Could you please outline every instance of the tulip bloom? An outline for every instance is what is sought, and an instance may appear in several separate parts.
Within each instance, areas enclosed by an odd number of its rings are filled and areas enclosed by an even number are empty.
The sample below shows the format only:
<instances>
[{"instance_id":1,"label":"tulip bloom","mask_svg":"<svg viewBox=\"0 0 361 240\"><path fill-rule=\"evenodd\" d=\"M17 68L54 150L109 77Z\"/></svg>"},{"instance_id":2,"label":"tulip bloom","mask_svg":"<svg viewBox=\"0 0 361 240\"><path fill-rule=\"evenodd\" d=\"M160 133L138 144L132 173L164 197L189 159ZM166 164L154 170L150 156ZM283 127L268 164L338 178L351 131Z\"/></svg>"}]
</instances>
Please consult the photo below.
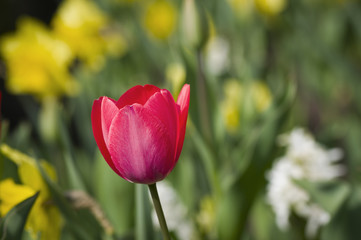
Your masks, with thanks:
<instances>
[{"instance_id":1,"label":"tulip bloom","mask_svg":"<svg viewBox=\"0 0 361 240\"><path fill-rule=\"evenodd\" d=\"M104 96L94 101L91 114L93 133L97 144L103 156L110 167L120 176L126 180L135 183L152 184L165 178L173 169L178 159L182 149L185 133L189 104L190 86L187 84L183 86L176 103L169 91L152 85L136 86L130 89L121 96L118 101L112 99Z\"/></svg>"}]
</instances>

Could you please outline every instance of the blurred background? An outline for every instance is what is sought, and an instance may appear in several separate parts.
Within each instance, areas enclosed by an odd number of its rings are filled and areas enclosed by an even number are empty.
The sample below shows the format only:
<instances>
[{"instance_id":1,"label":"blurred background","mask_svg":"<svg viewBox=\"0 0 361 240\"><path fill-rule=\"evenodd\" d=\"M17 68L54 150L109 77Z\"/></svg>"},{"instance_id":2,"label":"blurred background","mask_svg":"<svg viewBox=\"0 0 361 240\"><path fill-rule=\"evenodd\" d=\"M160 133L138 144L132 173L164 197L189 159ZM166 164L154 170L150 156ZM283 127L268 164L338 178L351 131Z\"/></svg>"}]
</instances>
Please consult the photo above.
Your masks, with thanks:
<instances>
[{"instance_id":1,"label":"blurred background","mask_svg":"<svg viewBox=\"0 0 361 240\"><path fill-rule=\"evenodd\" d=\"M0 84L1 94L0 193L0 239L160 239L160 230L145 186L127 182L114 173L105 162L93 138L90 115L93 101L103 95L117 100L127 89L136 85L152 84L170 90L175 99L184 83L191 85L190 109L184 146L177 166L165 180L158 183L159 193L173 239L328 239L360 239L361 205L361 84L361 3L354 0L69 0L0 0Z\"/></svg>"}]
</instances>

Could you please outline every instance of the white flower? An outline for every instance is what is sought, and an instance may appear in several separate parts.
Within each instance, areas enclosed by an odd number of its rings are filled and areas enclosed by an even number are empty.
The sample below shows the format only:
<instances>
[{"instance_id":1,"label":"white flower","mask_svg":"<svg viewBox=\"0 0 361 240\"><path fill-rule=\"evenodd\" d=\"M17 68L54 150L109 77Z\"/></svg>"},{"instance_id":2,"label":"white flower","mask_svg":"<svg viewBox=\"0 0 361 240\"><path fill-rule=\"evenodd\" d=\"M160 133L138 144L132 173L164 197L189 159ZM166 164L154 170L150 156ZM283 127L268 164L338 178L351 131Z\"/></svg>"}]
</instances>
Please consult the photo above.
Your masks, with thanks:
<instances>
[{"instance_id":1,"label":"white flower","mask_svg":"<svg viewBox=\"0 0 361 240\"><path fill-rule=\"evenodd\" d=\"M165 181L159 181L157 185L158 192L162 207L169 230L175 232L179 240L188 240L192 238L194 231L194 227L192 223L189 219L187 213L187 209L180 200L177 194L170 184ZM153 208L152 216L153 224L158 228L160 228L158 220L156 213Z\"/></svg>"},{"instance_id":2,"label":"white flower","mask_svg":"<svg viewBox=\"0 0 361 240\"><path fill-rule=\"evenodd\" d=\"M333 179L345 173L345 168L338 164L333 164L342 157L342 151L339 149L326 150L319 144L308 134L302 129L297 129L293 130L290 134L281 135L279 139L280 144L287 147L285 155L274 163L273 167L268 174L269 184L267 190L267 199L276 214L276 221L280 229L286 230L289 226L289 215L292 210L298 215L307 219L306 230L306 235L309 237L315 236L319 227L328 223L330 219L330 215L318 205L311 202L308 193L293 182L294 179L305 179L309 181L325 181Z\"/></svg>"}]
</instances>

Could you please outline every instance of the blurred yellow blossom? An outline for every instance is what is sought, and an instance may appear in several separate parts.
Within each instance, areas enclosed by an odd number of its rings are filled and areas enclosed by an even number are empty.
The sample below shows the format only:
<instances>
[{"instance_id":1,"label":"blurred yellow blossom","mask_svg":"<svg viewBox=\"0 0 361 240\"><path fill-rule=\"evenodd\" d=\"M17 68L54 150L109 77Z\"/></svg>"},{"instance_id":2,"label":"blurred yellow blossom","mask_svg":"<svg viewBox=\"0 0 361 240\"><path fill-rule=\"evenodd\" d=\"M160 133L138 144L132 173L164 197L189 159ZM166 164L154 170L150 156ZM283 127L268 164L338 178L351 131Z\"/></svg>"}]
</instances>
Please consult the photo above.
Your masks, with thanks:
<instances>
[{"instance_id":1,"label":"blurred yellow blossom","mask_svg":"<svg viewBox=\"0 0 361 240\"><path fill-rule=\"evenodd\" d=\"M110 28L110 21L104 12L103 12L90 0L65 0L62 3L54 17L52 23L56 35L68 44L70 48L77 57L93 70L99 70L104 65L105 59L105 54L109 54L119 56L123 54L126 48L126 44L124 39L120 33Z\"/></svg>"},{"instance_id":2,"label":"blurred yellow blossom","mask_svg":"<svg viewBox=\"0 0 361 240\"><path fill-rule=\"evenodd\" d=\"M200 205L200 211L197 216L197 221L200 227L202 232L215 235L215 232L216 208L214 200L209 196L206 196L201 200ZM210 236L212 240L216 236Z\"/></svg>"},{"instance_id":3,"label":"blurred yellow blossom","mask_svg":"<svg viewBox=\"0 0 361 240\"><path fill-rule=\"evenodd\" d=\"M229 79L224 85L223 91L225 97L221 104L222 113L224 120L226 128L229 132L234 132L239 127L240 123L240 116L242 96L243 90L241 85L239 81L235 79Z\"/></svg>"},{"instance_id":4,"label":"blurred yellow blossom","mask_svg":"<svg viewBox=\"0 0 361 240\"><path fill-rule=\"evenodd\" d=\"M112 0L115 2L120 4L129 5L134 3L138 1L141 1L139 0Z\"/></svg>"},{"instance_id":5,"label":"blurred yellow blossom","mask_svg":"<svg viewBox=\"0 0 361 240\"><path fill-rule=\"evenodd\" d=\"M36 191L32 189L32 188L25 185L23 185L15 184L13 180L9 178L8 179L2 180L0 183L0 201L1 199L0 206L0 216L3 216L7 214L15 205L28 198L35 194Z\"/></svg>"},{"instance_id":6,"label":"blurred yellow blossom","mask_svg":"<svg viewBox=\"0 0 361 240\"><path fill-rule=\"evenodd\" d=\"M28 220L26 224L26 228L31 234L34 239L38 239L35 237L39 235L41 240L54 239L59 239L61 230L63 223L60 213L57 207L51 203L51 197L50 192L36 165L36 160L4 144L0 148L1 153L18 165L18 173L22 184L17 184L11 179L6 179L0 182L0 213L2 217L13 207L20 202L33 195L35 192L40 191L39 196L34 205L30 213ZM51 179L56 181L56 174L54 169L50 164L45 161L41 161L40 164Z\"/></svg>"},{"instance_id":7,"label":"blurred yellow blossom","mask_svg":"<svg viewBox=\"0 0 361 240\"><path fill-rule=\"evenodd\" d=\"M262 82L256 81L251 85L251 91L252 99L258 112L262 112L266 110L270 105L272 100L272 97L269 88L264 84Z\"/></svg>"},{"instance_id":8,"label":"blurred yellow blossom","mask_svg":"<svg viewBox=\"0 0 361 240\"><path fill-rule=\"evenodd\" d=\"M174 6L169 1L165 0L155 0L148 5L145 11L143 22L145 28L150 35L157 39L161 39L162 40L167 39L171 35L175 28L176 24L177 16L177 12Z\"/></svg>"},{"instance_id":9,"label":"blurred yellow blossom","mask_svg":"<svg viewBox=\"0 0 361 240\"><path fill-rule=\"evenodd\" d=\"M235 79L230 79L225 82L223 92L225 97L221 104L223 118L227 131L231 133L235 132L239 128L241 121L241 115L244 114L246 118L252 117L255 114L260 113L266 110L270 105L272 100L272 96L267 86L259 81L253 81L249 84L242 85L239 80Z\"/></svg>"},{"instance_id":10,"label":"blurred yellow blossom","mask_svg":"<svg viewBox=\"0 0 361 240\"><path fill-rule=\"evenodd\" d=\"M77 85L72 79L68 69L73 59L71 51L67 45L62 41L58 39L41 23L35 19L27 18L21 18L18 23L18 28L16 32L4 36L0 41L0 51L5 61L7 69L7 75L6 86L10 92L17 94L32 94L41 99L47 96L57 96L65 94L72 94L76 92Z\"/></svg>"},{"instance_id":11,"label":"blurred yellow blossom","mask_svg":"<svg viewBox=\"0 0 361 240\"><path fill-rule=\"evenodd\" d=\"M236 13L238 17L243 18L248 18L253 11L254 5L254 0L228 0L228 1L231 6L232 10Z\"/></svg>"},{"instance_id":12,"label":"blurred yellow blossom","mask_svg":"<svg viewBox=\"0 0 361 240\"><path fill-rule=\"evenodd\" d=\"M287 0L255 0L255 3L258 10L262 13L269 16L273 16L278 14L282 12L285 8L287 3Z\"/></svg>"}]
</instances>

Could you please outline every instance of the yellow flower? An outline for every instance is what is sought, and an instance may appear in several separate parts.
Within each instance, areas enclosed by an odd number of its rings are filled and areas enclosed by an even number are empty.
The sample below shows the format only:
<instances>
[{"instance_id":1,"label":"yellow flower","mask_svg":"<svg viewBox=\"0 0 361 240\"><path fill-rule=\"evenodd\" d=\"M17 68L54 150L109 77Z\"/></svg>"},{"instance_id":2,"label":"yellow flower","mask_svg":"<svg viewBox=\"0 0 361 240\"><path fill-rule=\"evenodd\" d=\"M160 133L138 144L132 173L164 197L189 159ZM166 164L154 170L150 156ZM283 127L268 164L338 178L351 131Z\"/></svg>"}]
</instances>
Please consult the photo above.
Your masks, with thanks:
<instances>
[{"instance_id":1,"label":"yellow flower","mask_svg":"<svg viewBox=\"0 0 361 240\"><path fill-rule=\"evenodd\" d=\"M1 188L0 195L0 215L3 216L7 214L15 205L35 194L36 191L34 190L30 187L23 185L15 184L13 180L9 178L0 182L0 190Z\"/></svg>"},{"instance_id":2,"label":"yellow flower","mask_svg":"<svg viewBox=\"0 0 361 240\"><path fill-rule=\"evenodd\" d=\"M249 84L243 85L236 79L229 79L224 85L223 93L225 97L221 104L222 113L225 125L228 132L233 133L239 128L241 121L241 116L243 116L242 119L252 118L256 114L263 112L268 109L272 101L272 96L267 86L259 81L253 81Z\"/></svg>"},{"instance_id":3,"label":"yellow flower","mask_svg":"<svg viewBox=\"0 0 361 240\"><path fill-rule=\"evenodd\" d=\"M65 43L54 37L48 29L41 23L35 19L27 18L22 18L18 23L18 30L14 33L6 35L0 40L0 51L4 58L7 68L7 75L6 86L10 92L17 94L32 94L41 99L47 96L59 96L65 94L73 94L76 86L69 73L68 68L73 58L71 51Z\"/></svg>"},{"instance_id":4,"label":"yellow flower","mask_svg":"<svg viewBox=\"0 0 361 240\"><path fill-rule=\"evenodd\" d=\"M278 14L282 12L285 9L287 2L286 0L255 0L255 3L258 10L262 13L269 16L273 16Z\"/></svg>"},{"instance_id":5,"label":"yellow flower","mask_svg":"<svg viewBox=\"0 0 361 240\"><path fill-rule=\"evenodd\" d=\"M105 61L104 55L108 53L112 55L119 56L123 54L126 48L126 44L122 36L117 32L110 28L110 21L106 15L90 0L67 0L63 1L52 22L54 29L56 35L67 43L76 56L88 66L94 70L98 70L102 67Z\"/></svg>"},{"instance_id":6,"label":"yellow flower","mask_svg":"<svg viewBox=\"0 0 361 240\"><path fill-rule=\"evenodd\" d=\"M214 235L216 215L215 203L213 199L209 196L206 196L201 200L200 205L200 211L197 216L197 221L199 225L202 232L207 233L211 235L213 234Z\"/></svg>"},{"instance_id":7,"label":"yellow flower","mask_svg":"<svg viewBox=\"0 0 361 240\"><path fill-rule=\"evenodd\" d=\"M254 4L253 5L254 0L228 0L229 4L230 4L233 11L241 18L248 18L251 14L253 12Z\"/></svg>"},{"instance_id":8,"label":"yellow flower","mask_svg":"<svg viewBox=\"0 0 361 240\"><path fill-rule=\"evenodd\" d=\"M6 179L0 182L0 215L3 216L14 206L39 191L41 192L30 213L28 220L26 224L26 228L31 234L34 239L38 239L35 237L39 235L41 240L54 239L60 239L60 233L63 222L58 208L51 203L51 196L49 190L38 169L35 160L28 156L3 144L0 148L1 153L18 165L18 172L20 179L23 184L15 184L12 179ZM56 181L56 176L54 168L45 161L41 161L41 165L50 178Z\"/></svg>"},{"instance_id":9,"label":"yellow flower","mask_svg":"<svg viewBox=\"0 0 361 240\"><path fill-rule=\"evenodd\" d=\"M240 125L240 109L238 105L234 103L225 101L221 104L223 113L223 115L226 127L228 132L232 133L236 131Z\"/></svg>"},{"instance_id":10,"label":"yellow flower","mask_svg":"<svg viewBox=\"0 0 361 240\"><path fill-rule=\"evenodd\" d=\"M144 17L143 22L145 28L150 35L155 38L163 40L168 38L174 30L176 24L177 16L177 12L175 8L169 1L163 0L155 0L147 6Z\"/></svg>"},{"instance_id":11,"label":"yellow flower","mask_svg":"<svg viewBox=\"0 0 361 240\"><path fill-rule=\"evenodd\" d=\"M223 116L226 128L230 133L235 132L238 128L240 124L241 105L242 97L243 90L241 85L238 80L234 79L230 79L225 83L223 91L225 96L225 97L221 104Z\"/></svg>"},{"instance_id":12,"label":"yellow flower","mask_svg":"<svg viewBox=\"0 0 361 240\"><path fill-rule=\"evenodd\" d=\"M115 2L120 4L129 5L134 3L138 1L141 1L139 0L112 0Z\"/></svg>"},{"instance_id":13,"label":"yellow flower","mask_svg":"<svg viewBox=\"0 0 361 240\"><path fill-rule=\"evenodd\" d=\"M258 112L262 112L266 110L270 105L272 100L272 97L268 87L264 84L260 82L254 82L251 86L251 93L256 109Z\"/></svg>"}]
</instances>

